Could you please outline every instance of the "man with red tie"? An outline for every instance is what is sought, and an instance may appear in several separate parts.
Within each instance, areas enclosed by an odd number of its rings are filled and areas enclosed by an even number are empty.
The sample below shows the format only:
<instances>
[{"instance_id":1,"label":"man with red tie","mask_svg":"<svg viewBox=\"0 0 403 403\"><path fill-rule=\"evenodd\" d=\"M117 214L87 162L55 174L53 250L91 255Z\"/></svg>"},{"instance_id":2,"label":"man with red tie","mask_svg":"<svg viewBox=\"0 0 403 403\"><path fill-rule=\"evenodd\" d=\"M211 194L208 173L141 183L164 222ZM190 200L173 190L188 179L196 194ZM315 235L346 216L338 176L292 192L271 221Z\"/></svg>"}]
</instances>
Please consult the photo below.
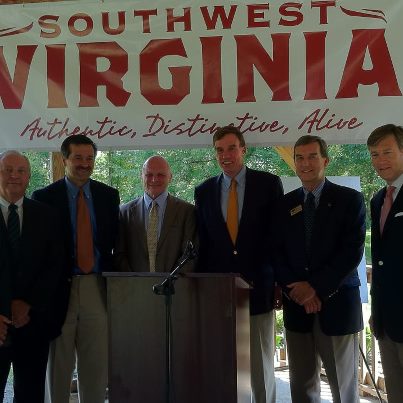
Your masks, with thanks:
<instances>
[{"instance_id":1,"label":"man with red tie","mask_svg":"<svg viewBox=\"0 0 403 403\"><path fill-rule=\"evenodd\" d=\"M371 157L372 164L379 176L386 181L386 186L376 193L371 201L371 217L372 223L371 240L372 266L371 307L372 312L371 321L372 329L379 342L380 351L385 378L388 399L389 403L401 402L403 395L403 321L401 317L401 308L403 304L402 286L403 282L403 258L401 252L403 228L403 194L401 190L403 182L403 127L392 124L386 124L375 129L368 138L367 143Z\"/></svg>"}]
</instances>

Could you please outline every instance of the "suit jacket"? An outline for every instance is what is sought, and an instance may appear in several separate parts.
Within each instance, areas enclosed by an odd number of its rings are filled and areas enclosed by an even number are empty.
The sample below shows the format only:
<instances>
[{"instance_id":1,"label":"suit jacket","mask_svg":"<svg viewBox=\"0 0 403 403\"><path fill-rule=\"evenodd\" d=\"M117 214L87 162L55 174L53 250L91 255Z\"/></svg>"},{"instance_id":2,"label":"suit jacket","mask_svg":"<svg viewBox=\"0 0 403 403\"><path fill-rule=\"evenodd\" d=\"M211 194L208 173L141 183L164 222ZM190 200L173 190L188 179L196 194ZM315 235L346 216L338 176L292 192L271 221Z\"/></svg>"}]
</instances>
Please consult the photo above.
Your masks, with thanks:
<instances>
[{"instance_id":1,"label":"suit jacket","mask_svg":"<svg viewBox=\"0 0 403 403\"><path fill-rule=\"evenodd\" d=\"M53 308L57 293L57 289L62 275L62 255L63 247L59 231L56 225L57 221L57 216L56 212L43 204L24 197L23 204L23 217L20 242L18 249L18 256L12 259L11 255L7 253L9 249L7 237L7 230L2 213L0 220L0 237L4 240L3 244L9 264L2 265L3 279L6 278L6 282L0 284L0 294L8 296L3 302L2 311L10 318L10 305L12 299L20 299L28 303L31 307L30 313L31 323L37 331L50 339L55 337L56 325Z\"/></svg>"},{"instance_id":2,"label":"suit jacket","mask_svg":"<svg viewBox=\"0 0 403 403\"><path fill-rule=\"evenodd\" d=\"M283 286L287 298L287 284L299 281L308 281L315 290L322 302L322 308L318 315L322 331L328 335L343 335L355 333L363 328L361 302L359 292L360 283L357 270L363 254L365 238L365 207L362 194L352 189L334 184L326 179L315 215L315 219L311 237L311 249L310 256L307 255L305 244L304 215L303 211L304 197L302 187L285 195L279 208L278 225L281 230L279 240L279 252L276 272L279 283ZM297 332L308 332L312 330L314 315L305 313L305 308L284 297L284 322L287 329Z\"/></svg>"},{"instance_id":3,"label":"suit jacket","mask_svg":"<svg viewBox=\"0 0 403 403\"><path fill-rule=\"evenodd\" d=\"M62 232L62 239L65 246L63 279L58 294L57 310L58 314L60 329L64 322L69 300L71 279L75 262L74 240L72 230L68 197L67 188L64 178L44 188L34 192L32 196L35 199L52 206L58 210L60 217L60 228ZM119 194L117 190L100 182L94 180L90 180L90 188L92 196L96 222L96 229L95 244L100 254L100 267L101 271L113 271L112 252L115 246L118 227L119 201Z\"/></svg>"},{"instance_id":4,"label":"suit jacket","mask_svg":"<svg viewBox=\"0 0 403 403\"><path fill-rule=\"evenodd\" d=\"M371 294L372 298L371 305L374 335L380 338L385 332L394 342L403 343L403 321L399 319L403 302L403 293L402 289L403 279L403 259L401 251L402 245L403 223L403 192L401 187L392 206L386 221L382 236L380 233L380 217L381 209L386 192L386 188L382 188L371 200L371 219L372 223L371 240L372 246L371 250L372 256L372 279Z\"/></svg>"},{"instance_id":5,"label":"suit jacket","mask_svg":"<svg viewBox=\"0 0 403 403\"><path fill-rule=\"evenodd\" d=\"M195 199L200 248L199 249L198 272L225 272L240 273L253 287L250 294L250 314L266 313L273 308L273 300L274 278L273 269L274 221L275 207L283 192L282 184L278 176L266 172L258 171L246 168L245 189L242 213L235 247L233 244L227 229L226 222L222 214L221 205L221 184L222 174L207 180L195 188Z\"/></svg>"},{"instance_id":6,"label":"suit jacket","mask_svg":"<svg viewBox=\"0 0 403 403\"><path fill-rule=\"evenodd\" d=\"M171 195L168 195L165 213L160 235L157 246L156 261L156 272L170 272L175 267L183 253L188 241L196 242L196 231L194 207L193 205ZM118 245L116 249L116 269L119 271L126 271L145 272L149 271L149 260L143 202L143 195L128 203L121 206L120 212ZM192 270L194 264L190 262L184 267L187 271Z\"/></svg>"}]
</instances>

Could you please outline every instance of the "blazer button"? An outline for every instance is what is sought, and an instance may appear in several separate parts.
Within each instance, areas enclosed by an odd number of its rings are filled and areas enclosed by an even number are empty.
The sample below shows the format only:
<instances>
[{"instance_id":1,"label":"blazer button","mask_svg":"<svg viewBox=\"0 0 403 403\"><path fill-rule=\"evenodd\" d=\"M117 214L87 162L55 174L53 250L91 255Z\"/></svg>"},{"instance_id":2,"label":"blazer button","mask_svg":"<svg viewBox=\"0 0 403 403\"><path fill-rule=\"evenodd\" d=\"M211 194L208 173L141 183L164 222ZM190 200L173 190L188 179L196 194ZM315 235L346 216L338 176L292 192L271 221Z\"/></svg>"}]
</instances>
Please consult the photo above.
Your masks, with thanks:
<instances>
[{"instance_id":1,"label":"blazer button","mask_svg":"<svg viewBox=\"0 0 403 403\"><path fill-rule=\"evenodd\" d=\"M233 250L233 255L237 255L238 253L238 251L237 250Z\"/></svg>"},{"instance_id":2,"label":"blazer button","mask_svg":"<svg viewBox=\"0 0 403 403\"><path fill-rule=\"evenodd\" d=\"M307 267L305 267L305 271L309 271L309 268Z\"/></svg>"},{"instance_id":3,"label":"blazer button","mask_svg":"<svg viewBox=\"0 0 403 403\"><path fill-rule=\"evenodd\" d=\"M380 266L384 266L382 265L384 264L382 260L378 261L378 265Z\"/></svg>"}]
</instances>

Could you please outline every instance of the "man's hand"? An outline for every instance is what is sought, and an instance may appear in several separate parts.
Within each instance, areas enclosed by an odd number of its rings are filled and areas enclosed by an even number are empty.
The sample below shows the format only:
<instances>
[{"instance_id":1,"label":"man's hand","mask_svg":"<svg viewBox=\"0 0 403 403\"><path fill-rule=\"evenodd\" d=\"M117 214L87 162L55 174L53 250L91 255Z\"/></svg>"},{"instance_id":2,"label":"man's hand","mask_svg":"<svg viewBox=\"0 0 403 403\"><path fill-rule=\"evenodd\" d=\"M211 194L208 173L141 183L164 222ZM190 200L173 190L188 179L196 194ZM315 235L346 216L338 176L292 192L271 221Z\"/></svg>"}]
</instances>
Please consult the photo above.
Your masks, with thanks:
<instances>
[{"instance_id":1,"label":"man's hand","mask_svg":"<svg viewBox=\"0 0 403 403\"><path fill-rule=\"evenodd\" d=\"M30 319L29 313L30 309L30 305L25 302L26 301L20 300L13 300L11 305L12 317L12 322L15 328L19 328L24 326L29 323Z\"/></svg>"},{"instance_id":2,"label":"man's hand","mask_svg":"<svg viewBox=\"0 0 403 403\"><path fill-rule=\"evenodd\" d=\"M300 305L304 305L307 301L316 296L316 293L314 289L307 281L298 281L300 282L295 282L287 285L287 287L291 289L289 293L290 298L295 302Z\"/></svg>"},{"instance_id":3,"label":"man's hand","mask_svg":"<svg viewBox=\"0 0 403 403\"><path fill-rule=\"evenodd\" d=\"M321 301L317 295L315 293L315 296L304 303L304 307L307 314L316 313L320 311L321 309Z\"/></svg>"},{"instance_id":4,"label":"man's hand","mask_svg":"<svg viewBox=\"0 0 403 403\"><path fill-rule=\"evenodd\" d=\"M6 317L2 315L0 315L0 346L2 346L7 336L8 328L8 327L11 323L11 320L10 320Z\"/></svg>"}]
</instances>

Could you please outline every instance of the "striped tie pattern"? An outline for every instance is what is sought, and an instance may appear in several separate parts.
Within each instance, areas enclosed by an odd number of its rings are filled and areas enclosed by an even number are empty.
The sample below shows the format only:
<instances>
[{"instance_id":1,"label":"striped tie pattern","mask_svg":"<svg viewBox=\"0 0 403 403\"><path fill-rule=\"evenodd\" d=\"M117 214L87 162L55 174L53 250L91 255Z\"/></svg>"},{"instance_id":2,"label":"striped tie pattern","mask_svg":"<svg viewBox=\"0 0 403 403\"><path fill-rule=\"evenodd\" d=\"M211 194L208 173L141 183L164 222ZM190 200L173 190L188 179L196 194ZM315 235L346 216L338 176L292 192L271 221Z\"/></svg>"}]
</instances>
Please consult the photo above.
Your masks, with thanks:
<instances>
[{"instance_id":1,"label":"striped tie pattern","mask_svg":"<svg viewBox=\"0 0 403 403\"><path fill-rule=\"evenodd\" d=\"M158 239L158 206L157 202L153 201L149 214L148 226L147 231L147 242L149 257L149 262L150 272L155 272L156 260L156 255Z\"/></svg>"}]
</instances>

